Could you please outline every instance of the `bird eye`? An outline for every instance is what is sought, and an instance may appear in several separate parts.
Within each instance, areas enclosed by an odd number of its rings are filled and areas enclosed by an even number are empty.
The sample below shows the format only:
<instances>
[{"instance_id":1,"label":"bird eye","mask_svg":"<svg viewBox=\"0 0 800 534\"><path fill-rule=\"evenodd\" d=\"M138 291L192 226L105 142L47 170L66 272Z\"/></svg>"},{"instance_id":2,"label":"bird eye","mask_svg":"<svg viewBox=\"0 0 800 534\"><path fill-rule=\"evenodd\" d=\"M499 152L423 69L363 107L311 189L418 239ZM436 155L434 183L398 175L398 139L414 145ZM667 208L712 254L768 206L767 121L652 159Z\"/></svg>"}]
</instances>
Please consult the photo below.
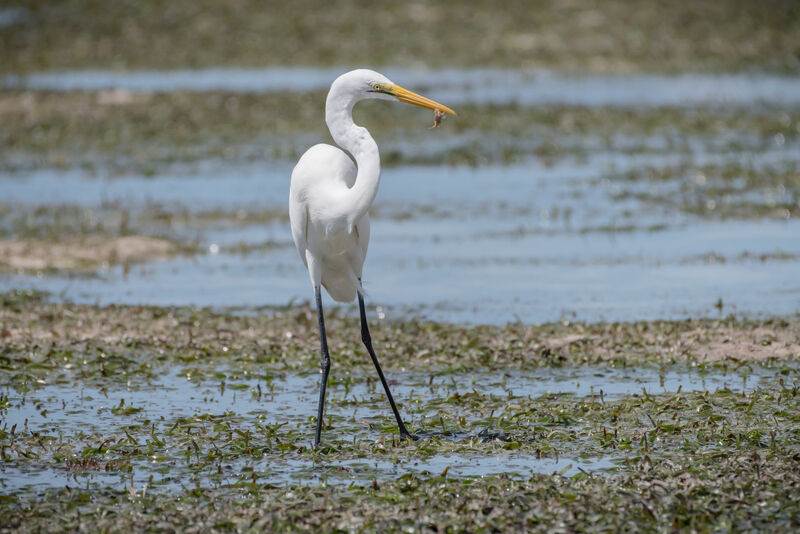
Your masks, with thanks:
<instances>
[{"instance_id":1,"label":"bird eye","mask_svg":"<svg viewBox=\"0 0 800 534\"><path fill-rule=\"evenodd\" d=\"M373 84L372 85L372 89L375 91L381 91L381 84L379 83L375 83Z\"/></svg>"}]
</instances>

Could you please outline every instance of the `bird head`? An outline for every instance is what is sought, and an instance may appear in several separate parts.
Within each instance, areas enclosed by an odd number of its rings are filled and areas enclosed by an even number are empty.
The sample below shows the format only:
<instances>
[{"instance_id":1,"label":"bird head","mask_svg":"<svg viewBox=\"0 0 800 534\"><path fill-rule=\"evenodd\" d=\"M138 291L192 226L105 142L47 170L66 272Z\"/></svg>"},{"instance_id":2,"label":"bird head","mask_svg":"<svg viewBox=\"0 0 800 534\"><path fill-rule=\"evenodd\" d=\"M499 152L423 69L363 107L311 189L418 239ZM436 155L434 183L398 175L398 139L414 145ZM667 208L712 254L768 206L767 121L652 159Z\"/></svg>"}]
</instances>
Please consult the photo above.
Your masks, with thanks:
<instances>
[{"instance_id":1,"label":"bird head","mask_svg":"<svg viewBox=\"0 0 800 534\"><path fill-rule=\"evenodd\" d=\"M349 93L354 100L369 99L378 99L402 102L433 110L438 110L443 114L457 115L454 111L446 106L395 84L385 76L377 72L366 69L358 69L341 75L334 83L331 89L332 93L335 88L343 93Z\"/></svg>"}]
</instances>

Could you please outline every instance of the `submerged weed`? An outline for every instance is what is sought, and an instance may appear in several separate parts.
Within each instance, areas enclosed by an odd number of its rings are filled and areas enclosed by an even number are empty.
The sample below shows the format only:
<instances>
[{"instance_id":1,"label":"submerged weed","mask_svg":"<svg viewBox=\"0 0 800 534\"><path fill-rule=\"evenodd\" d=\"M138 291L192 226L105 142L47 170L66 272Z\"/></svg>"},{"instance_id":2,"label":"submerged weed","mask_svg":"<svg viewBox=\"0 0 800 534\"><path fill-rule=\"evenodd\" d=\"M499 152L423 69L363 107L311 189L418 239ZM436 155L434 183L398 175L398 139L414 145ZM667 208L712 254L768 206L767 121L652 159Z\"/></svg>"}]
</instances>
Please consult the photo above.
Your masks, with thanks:
<instances>
[{"instance_id":1,"label":"submerged weed","mask_svg":"<svg viewBox=\"0 0 800 534\"><path fill-rule=\"evenodd\" d=\"M305 306L270 309L248 314L179 307L84 306L48 302L43 294L5 293L0 318L5 342L0 357L0 468L4 473L0 504L2 530L97 528L116 530L210 523L223 530L255 525L274 530L362 528L389 530L420 524L450 530L566 528L692 528L699 530L788 526L796 522L800 423L800 368L797 364L798 325L794 318L753 322L730 319L646 323L462 326L407 319L376 322L372 339L384 352L404 355L402 376L389 365L398 403L417 441L399 439L384 396L355 338L330 339L334 362L323 448L311 449L316 378L316 331L313 311ZM733 343L746 343L742 356L760 348L769 359L708 359L722 337L729 355ZM330 312L330 331L357 330L357 321L340 311ZM565 373L560 393L534 392L539 380ZM675 373L693 373L697 381L675 388L670 381ZM649 375L646 388L634 380ZM634 381L622 388L613 381Z\"/></svg>"}]
</instances>

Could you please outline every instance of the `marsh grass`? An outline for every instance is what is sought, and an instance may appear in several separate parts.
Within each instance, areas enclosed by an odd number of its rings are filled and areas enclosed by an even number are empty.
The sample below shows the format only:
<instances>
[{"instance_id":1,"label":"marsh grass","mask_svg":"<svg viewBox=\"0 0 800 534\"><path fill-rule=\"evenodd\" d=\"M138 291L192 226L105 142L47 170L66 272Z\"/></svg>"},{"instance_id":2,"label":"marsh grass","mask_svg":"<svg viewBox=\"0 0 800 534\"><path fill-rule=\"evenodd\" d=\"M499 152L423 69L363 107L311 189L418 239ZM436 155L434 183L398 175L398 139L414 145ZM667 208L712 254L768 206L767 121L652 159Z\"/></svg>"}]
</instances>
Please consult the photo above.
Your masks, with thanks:
<instances>
[{"instance_id":1,"label":"marsh grass","mask_svg":"<svg viewBox=\"0 0 800 534\"><path fill-rule=\"evenodd\" d=\"M34 499L3 505L4 531L71 530L94 529L112 532L146 530L269 531L416 531L463 532L525 530L529 531L578 530L587 532L689 530L696 532L763 530L792 533L797 527L799 509L796 495L800 487L797 451L749 452L739 455L672 462L636 460L629 473L608 477L572 477L537 475L523 481L500 477L455 479L444 476L401 476L398 480L371 485L337 488L323 486L278 488L265 484L243 482L240 487L228 490L194 489L174 498L140 490L93 492L79 489L61 490L44 499Z\"/></svg>"},{"instance_id":2,"label":"marsh grass","mask_svg":"<svg viewBox=\"0 0 800 534\"><path fill-rule=\"evenodd\" d=\"M113 105L102 104L103 92L62 92L0 90L0 119L4 123L0 141L7 171L18 171L44 164L55 167L78 167L110 177L131 170L147 175L157 174L166 164L216 158L239 160L295 160L313 142L330 142L323 118L324 92L255 94L241 93L147 93L134 95L127 104ZM408 164L505 164L537 157L547 163L569 156L580 157L601 149L631 153L684 153L689 157L698 145L713 153L761 151L775 146L775 136L790 147L800 135L800 111L759 105L751 108L682 108L620 109L612 107L550 106L534 108L474 104L459 106L459 117L430 132L428 113L368 101L355 108L355 119L371 131L381 145L384 166ZM410 150L408 139L418 139L419 143Z\"/></svg>"},{"instance_id":3,"label":"marsh grass","mask_svg":"<svg viewBox=\"0 0 800 534\"><path fill-rule=\"evenodd\" d=\"M800 128L799 111L768 106L630 109L553 106L540 107L463 105L459 116L434 132L428 130L428 115L399 107L364 104L356 109L356 119L369 128L381 143L383 166L450 164L468 166L526 164L547 168L555 164L596 165L591 158L636 158L641 162L622 172L607 162L590 186L613 182L612 199L621 202L633 200L710 219L792 218L798 212L798 171L793 161ZM64 168L97 179L131 176L161 176L174 165L190 175L192 166L208 162L268 165L295 160L312 143L329 141L322 117L323 92L293 94L165 93L136 95L125 105L101 105L103 92L56 93L0 90L0 118L5 126L0 134L0 147L8 176L23 176L42 168ZM285 213L246 210L242 219L238 213L193 213L185 207L151 206L137 214L114 203L92 210L70 206L44 206L23 214L9 206L0 206L0 233L49 238L68 232L138 231L143 236L164 237L192 248L196 244L175 233L176 225L187 229L184 235L215 222L241 224L285 219ZM389 217L403 218L402 210L383 207Z\"/></svg>"},{"instance_id":4,"label":"marsh grass","mask_svg":"<svg viewBox=\"0 0 800 534\"><path fill-rule=\"evenodd\" d=\"M32 343L48 360L35 365L36 373L56 372L66 363L80 364L84 357L67 349L76 343L89 353L120 354L120 366L135 365L128 372L153 363L177 361L197 365L215 365L214 356L242 371L250 369L309 370L318 365L315 343L317 335L316 313L308 305L250 310L238 313L191 307L108 306L100 307L41 301L38 293L19 291L3 294L1 315L4 325L6 350L22 349ZM547 366L601 364L625 366L668 363L711 362L727 357L766 358L773 352L782 357L797 355L798 323L790 319L749 320L727 317L717 320L709 319L621 323L572 323L567 320L543 325L508 324L504 326L462 326L423 320L379 321L372 338L387 351L402 356L402 368L410 370L472 371ZM357 315L334 308L328 313L331 330L344 333L328 341L337 355L333 368L368 368L369 361L364 361L358 336L345 334L359 331ZM24 369L29 357L9 359L11 368ZM98 369L90 365L85 371L94 375ZM103 360L94 358L95 365Z\"/></svg>"},{"instance_id":5,"label":"marsh grass","mask_svg":"<svg viewBox=\"0 0 800 534\"><path fill-rule=\"evenodd\" d=\"M1 67L8 72L78 68L151 69L228 65L249 66L280 65L392 65L415 66L422 61L430 67L497 65L608 72L748 69L798 71L799 18L795 2L771 0L756 5L738 0L727 0L710 4L682 1L660 4L634 3L622 0L604 2L602 8L586 0L569 2L533 1L474 1L467 10L457 1L382 4L377 6L354 0L337 0L321 10L316 2L305 0L289 4L240 0L231 3L175 1L166 6L156 1L108 5L78 0L56 3L39 1L13 2L7 7L23 9L16 23L0 28L0 51L10 51Z\"/></svg>"},{"instance_id":6,"label":"marsh grass","mask_svg":"<svg viewBox=\"0 0 800 534\"><path fill-rule=\"evenodd\" d=\"M359 338L357 316L351 308L332 309L327 316L333 365L323 447L311 450L314 386L301 393L290 384L315 385L318 355L316 315L306 303L255 309L79 305L21 289L0 294L0 532L263 531L497 532L502 531L795 532L800 525L800 323L796 316L756 319L722 315L717 319L648 322L461 325L404 317L374 320L372 337L416 442L400 439ZM58 69L152 69L292 65L346 66L548 68L564 73L799 72L800 17L793 1L639 4L613 0L599 9L592 2L452 2L381 5L339 0L321 10L315 2L88 2L13 2L14 20L0 28L0 72L16 75ZM545 167L603 152L646 162L628 172L609 167L597 180L614 188L614 198L710 218L793 218L797 212L799 111L768 106L671 108L460 106L458 118L430 132L430 115L366 102L355 115L379 140L385 167L415 164L496 165L533 161ZM326 142L322 91L294 94L48 92L0 88L0 164L6 180L44 169L73 169L89 178L158 177L170 166L204 162L291 162L314 142ZM101 206L47 205L34 209L0 203L0 237L44 244L135 236L167 239L181 255L206 251L198 230L286 222L284 210L229 210L108 203ZM723 377L723 385L672 390L643 388L611 396L600 383L613 373L632 379L646 373ZM564 392L533 394L507 384L538 372L575 374L600 384L587 395ZM383 205L375 218L450 217L447 209ZM796 260L795 252L779 250L756 257L709 254L677 261L697 262ZM245 254L289 243L225 244L219 251ZM640 231L639 226L611 224L577 229L584 234ZM568 464L543 475L538 462L556 459ZM764 166L748 159L777 154L785 161ZM276 403L298 407L292 413L264 409ZM479 474L461 475L458 462L471 464ZM729 158L725 164L700 161L708 155ZM675 158L676 164L649 163L660 156ZM189 408L168 405L177 395ZM666 183L676 195L657 190Z\"/></svg>"},{"instance_id":7,"label":"marsh grass","mask_svg":"<svg viewBox=\"0 0 800 534\"><path fill-rule=\"evenodd\" d=\"M13 292L2 294L0 374L0 413L5 415L26 404L37 410L21 424L0 425L2 467L7 473L61 471L72 477L64 489L5 491L0 499L3 530L99 529L115 531L196 527L221 531L242 530L435 529L449 531L574 528L589 530L689 528L699 531L762 528L789 531L798 520L796 492L800 483L800 373L796 319L746 321L733 319L647 323L463 326L412 320L377 322L372 334L391 378L400 368L417 372L411 394L397 399L419 441L400 440L358 341L356 317L336 310L328 314L333 367L324 446L315 453L309 446L314 417L273 414L204 410L200 397L272 395L290 373L312 373L317 364L315 315L305 306L235 313L192 308L102 307L52 303L40 293ZM463 380L474 372L587 367L623 368L635 377L638 369L688 369L730 373L731 386L700 391L642 392L609 397L598 390L587 396L549 394L532 396L508 391L483 392ZM520 472L465 477L448 473L448 458L462 458L479 465L484 458L515 457L534 465L538 458L607 458L615 467L598 472L543 475ZM193 389L199 408L190 413L155 412L135 399L135 391L152 391L151 382L166 373L187 376L207 389ZM69 397L53 408L53 388L80 386L90 391L82 402L104 407L80 428L58 425L59 413L77 402ZM708 361L721 340L728 346L729 358ZM756 387L740 388L751 374L766 373ZM416 461L444 467L433 472L412 467ZM348 416L350 409L371 411L374 415ZM349 394L356 385L366 394Z\"/></svg>"}]
</instances>

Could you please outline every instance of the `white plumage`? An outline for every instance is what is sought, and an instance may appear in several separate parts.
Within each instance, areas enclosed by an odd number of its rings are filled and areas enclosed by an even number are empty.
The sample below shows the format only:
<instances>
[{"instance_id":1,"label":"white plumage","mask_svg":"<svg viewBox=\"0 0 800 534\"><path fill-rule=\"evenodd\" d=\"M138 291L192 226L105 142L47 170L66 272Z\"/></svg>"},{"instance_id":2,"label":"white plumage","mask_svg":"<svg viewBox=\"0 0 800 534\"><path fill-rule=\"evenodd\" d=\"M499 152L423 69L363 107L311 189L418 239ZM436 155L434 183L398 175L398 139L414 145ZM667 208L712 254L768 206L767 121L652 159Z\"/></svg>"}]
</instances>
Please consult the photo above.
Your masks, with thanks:
<instances>
[{"instance_id":1,"label":"white plumage","mask_svg":"<svg viewBox=\"0 0 800 534\"><path fill-rule=\"evenodd\" d=\"M327 378L330 365L323 316L320 287L324 286L333 299L340 302L350 302L358 295L363 339L385 389L402 435L409 436L395 405L372 346L366 320L361 283L362 270L367 251L370 233L368 212L376 196L380 180L380 159L377 145L367 130L353 123L352 108L360 100L371 98L400 101L436 110L437 124L441 113L455 114L451 109L396 85L383 75L371 70L360 69L345 73L333 82L326 101L325 116L331 135L339 147L323 144L314 145L304 153L292 171L289 203L292 235L299 255L306 265L315 294L319 322L323 372L318 410L315 447L319 444Z\"/></svg>"},{"instance_id":2,"label":"white plumage","mask_svg":"<svg viewBox=\"0 0 800 534\"><path fill-rule=\"evenodd\" d=\"M313 286L322 284L334 300L341 302L350 302L354 300L361 276L369 240L369 217L366 212L359 220L350 222L341 207L356 180L356 167L353 162L341 149L326 144L318 144L309 149L300 159L292 174L290 213L292 233L297 250L309 271Z\"/></svg>"}]
</instances>

